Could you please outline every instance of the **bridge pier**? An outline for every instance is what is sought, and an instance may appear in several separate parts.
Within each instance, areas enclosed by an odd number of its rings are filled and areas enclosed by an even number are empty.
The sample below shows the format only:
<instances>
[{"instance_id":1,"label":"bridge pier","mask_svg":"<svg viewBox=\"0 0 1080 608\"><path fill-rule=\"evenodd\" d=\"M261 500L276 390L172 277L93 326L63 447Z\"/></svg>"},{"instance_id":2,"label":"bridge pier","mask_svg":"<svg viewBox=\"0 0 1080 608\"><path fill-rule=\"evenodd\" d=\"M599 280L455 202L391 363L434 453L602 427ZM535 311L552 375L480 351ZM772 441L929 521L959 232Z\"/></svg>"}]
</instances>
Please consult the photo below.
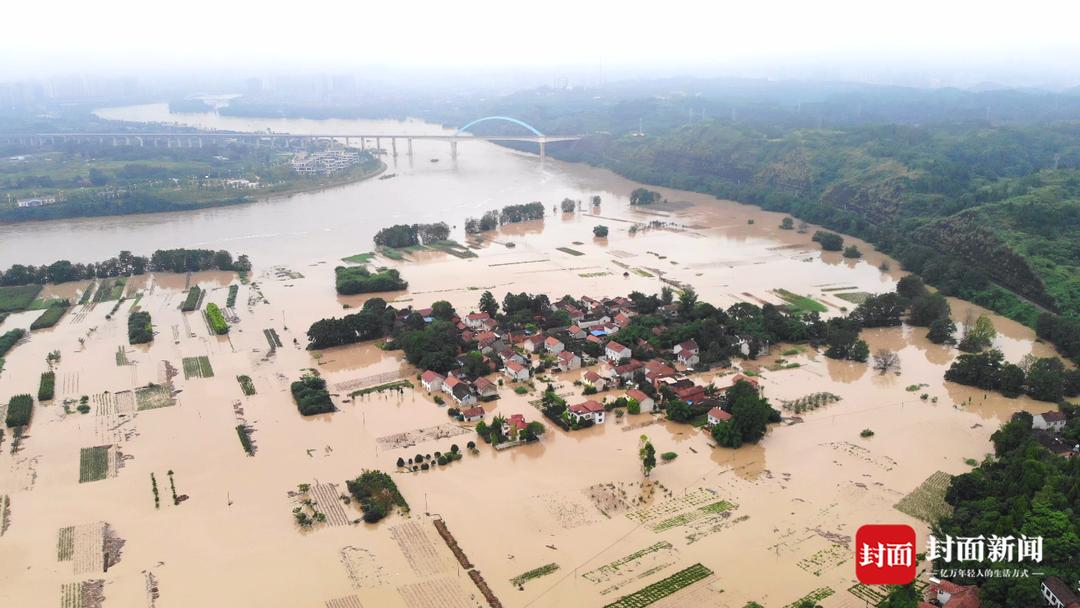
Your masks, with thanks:
<instances>
[{"instance_id":1,"label":"bridge pier","mask_svg":"<svg viewBox=\"0 0 1080 608\"><path fill-rule=\"evenodd\" d=\"M452 140L450 141L451 147L451 158L455 160L457 159L457 144L458 144L457 140Z\"/></svg>"},{"instance_id":2,"label":"bridge pier","mask_svg":"<svg viewBox=\"0 0 1080 608\"><path fill-rule=\"evenodd\" d=\"M396 147L396 138L391 138L392 150L392 154L395 159L398 155Z\"/></svg>"},{"instance_id":3,"label":"bridge pier","mask_svg":"<svg viewBox=\"0 0 1080 608\"><path fill-rule=\"evenodd\" d=\"M413 141L412 137L407 139L408 146L408 150L407 152L408 156L412 157L413 155Z\"/></svg>"},{"instance_id":4,"label":"bridge pier","mask_svg":"<svg viewBox=\"0 0 1080 608\"><path fill-rule=\"evenodd\" d=\"M381 151L381 138L377 137L375 139L376 143L375 148L376 154L379 154Z\"/></svg>"},{"instance_id":5,"label":"bridge pier","mask_svg":"<svg viewBox=\"0 0 1080 608\"><path fill-rule=\"evenodd\" d=\"M546 142L542 140L539 143L539 155L542 162L546 159Z\"/></svg>"}]
</instances>

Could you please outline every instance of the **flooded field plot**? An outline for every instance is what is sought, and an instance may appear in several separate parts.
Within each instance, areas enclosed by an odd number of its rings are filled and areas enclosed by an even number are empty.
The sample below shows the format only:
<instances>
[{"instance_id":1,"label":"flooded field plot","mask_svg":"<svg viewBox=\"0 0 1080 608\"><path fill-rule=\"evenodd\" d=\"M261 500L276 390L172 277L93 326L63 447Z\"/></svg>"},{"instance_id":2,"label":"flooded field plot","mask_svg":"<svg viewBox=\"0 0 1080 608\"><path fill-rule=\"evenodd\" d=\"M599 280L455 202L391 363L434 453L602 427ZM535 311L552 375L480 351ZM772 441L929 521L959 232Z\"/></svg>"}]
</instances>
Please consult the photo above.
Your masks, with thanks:
<instances>
[{"instance_id":1,"label":"flooded field plot","mask_svg":"<svg viewBox=\"0 0 1080 608\"><path fill-rule=\"evenodd\" d=\"M938 470L910 493L902 498L895 506L897 510L932 525L942 517L951 513L953 508L945 502L945 496L952 480L952 476Z\"/></svg>"},{"instance_id":2,"label":"flooded field plot","mask_svg":"<svg viewBox=\"0 0 1080 608\"><path fill-rule=\"evenodd\" d=\"M79 483L93 482L116 476L119 468L120 456L118 449L112 445L104 445L81 449L79 463Z\"/></svg>"},{"instance_id":3,"label":"flooded field plot","mask_svg":"<svg viewBox=\"0 0 1080 608\"><path fill-rule=\"evenodd\" d=\"M453 579L443 577L427 581L399 586L397 589L408 608L471 608L475 606L463 589L460 583Z\"/></svg>"},{"instance_id":4,"label":"flooded field plot","mask_svg":"<svg viewBox=\"0 0 1080 608\"><path fill-rule=\"evenodd\" d=\"M182 363L185 379L198 378L210 378L214 377L214 371L207 356L200 356L196 357L187 357L183 358Z\"/></svg>"}]
</instances>

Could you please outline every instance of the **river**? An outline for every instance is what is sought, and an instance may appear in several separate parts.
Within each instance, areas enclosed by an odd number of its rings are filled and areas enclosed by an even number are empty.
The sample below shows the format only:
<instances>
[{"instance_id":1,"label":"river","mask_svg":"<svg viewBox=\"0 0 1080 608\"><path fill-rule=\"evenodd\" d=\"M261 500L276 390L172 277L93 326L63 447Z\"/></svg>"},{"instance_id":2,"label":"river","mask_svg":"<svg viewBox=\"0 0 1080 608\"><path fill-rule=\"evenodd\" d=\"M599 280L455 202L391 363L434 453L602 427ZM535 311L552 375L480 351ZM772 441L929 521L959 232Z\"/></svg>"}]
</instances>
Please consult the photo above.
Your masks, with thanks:
<instances>
[{"instance_id":1,"label":"river","mask_svg":"<svg viewBox=\"0 0 1080 608\"><path fill-rule=\"evenodd\" d=\"M347 255L368 246L378 228L396 223L447 221L462 238L464 218L510 204L540 200L551 203L566 197L583 200L595 193L612 200L610 173L554 161L541 164L536 156L520 153L486 142L460 143L458 159L452 160L448 143L417 140L411 158L400 145L398 157L386 156L387 172L398 175L392 179L374 179L321 191L265 199L249 204L184 212L60 220L0 226L0 268L16 263L45 264L63 258L84 263L113 256L122 248L146 255L159 247L223 248L247 254L263 263L282 263L313 256L313 242L323 253ZM166 103L101 109L96 113L104 118L141 122L164 122L204 128L298 133L337 132L386 132L426 134L446 132L441 126L417 121L257 119L222 117L214 113L170 114Z\"/></svg>"}]
</instances>

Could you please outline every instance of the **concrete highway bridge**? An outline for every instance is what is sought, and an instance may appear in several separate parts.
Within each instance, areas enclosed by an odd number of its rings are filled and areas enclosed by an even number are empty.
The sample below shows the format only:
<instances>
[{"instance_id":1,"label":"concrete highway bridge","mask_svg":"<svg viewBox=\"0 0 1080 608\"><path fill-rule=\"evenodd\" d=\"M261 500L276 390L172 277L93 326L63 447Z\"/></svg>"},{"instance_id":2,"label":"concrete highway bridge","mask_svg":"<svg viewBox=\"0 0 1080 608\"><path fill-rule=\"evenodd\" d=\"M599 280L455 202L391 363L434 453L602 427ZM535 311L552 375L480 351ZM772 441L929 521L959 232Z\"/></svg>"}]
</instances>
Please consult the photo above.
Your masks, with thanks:
<instances>
[{"instance_id":1,"label":"concrete highway bridge","mask_svg":"<svg viewBox=\"0 0 1080 608\"><path fill-rule=\"evenodd\" d=\"M86 133L70 132L40 133L0 133L0 143L44 146L68 142L82 143L87 142L116 146L120 145L182 147L201 147L205 142L222 143L246 143L257 146L281 147L308 146L319 141L344 142L348 147L358 140L361 149L366 149L370 143L374 150L383 150L382 142L389 139L391 155L398 156L397 143L401 139L407 144L407 154L412 156L412 140L435 140L449 142L452 157L457 158L457 144L462 141L529 142L538 144L541 159L546 158L546 143L581 140L583 135L545 135L525 122L506 116L488 116L468 123L453 133L429 134L403 133L322 133L296 134L292 133L208 131L174 132L163 131ZM526 128L531 134L511 135L474 135L465 131L473 126L486 121L508 122Z\"/></svg>"}]
</instances>

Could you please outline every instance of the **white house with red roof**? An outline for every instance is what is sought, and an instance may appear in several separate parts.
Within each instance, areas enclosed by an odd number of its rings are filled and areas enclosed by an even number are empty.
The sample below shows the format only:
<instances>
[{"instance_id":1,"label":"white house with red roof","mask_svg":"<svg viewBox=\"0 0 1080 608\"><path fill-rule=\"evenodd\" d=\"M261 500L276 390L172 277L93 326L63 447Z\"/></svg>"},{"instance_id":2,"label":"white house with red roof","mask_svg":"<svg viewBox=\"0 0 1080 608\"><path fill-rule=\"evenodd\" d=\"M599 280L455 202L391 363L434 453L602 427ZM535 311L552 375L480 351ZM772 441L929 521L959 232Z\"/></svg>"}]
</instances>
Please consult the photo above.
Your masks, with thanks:
<instances>
[{"instance_id":1,"label":"white house with red roof","mask_svg":"<svg viewBox=\"0 0 1080 608\"><path fill-rule=\"evenodd\" d=\"M559 369L564 372L580 368L581 366L581 358L574 352L566 350L559 353L557 360Z\"/></svg>"},{"instance_id":2,"label":"white house with red roof","mask_svg":"<svg viewBox=\"0 0 1080 608\"><path fill-rule=\"evenodd\" d=\"M480 331L475 337L478 346L481 352L486 353L484 354L491 352L492 346L499 338L499 336L493 332L489 331Z\"/></svg>"},{"instance_id":3,"label":"white house with red roof","mask_svg":"<svg viewBox=\"0 0 1080 608\"><path fill-rule=\"evenodd\" d=\"M490 315L485 312L478 312L466 315L463 321L469 328L476 330L483 328L486 320L490 319Z\"/></svg>"},{"instance_id":4,"label":"white house with red roof","mask_svg":"<svg viewBox=\"0 0 1080 608\"><path fill-rule=\"evenodd\" d=\"M547 351L553 354L560 354L565 348L565 344L553 336L549 336L544 341L544 346Z\"/></svg>"},{"instance_id":5,"label":"white house with red roof","mask_svg":"<svg viewBox=\"0 0 1080 608\"><path fill-rule=\"evenodd\" d=\"M638 389L631 389L626 392L626 397L635 401L639 404L641 413L652 413L655 409L655 400L644 392Z\"/></svg>"},{"instance_id":6,"label":"white house with red roof","mask_svg":"<svg viewBox=\"0 0 1080 608\"><path fill-rule=\"evenodd\" d=\"M607 388L609 381L608 379L602 376L593 370L589 370L583 375L582 380L586 385L590 385L598 391L603 391Z\"/></svg>"},{"instance_id":7,"label":"white house with red roof","mask_svg":"<svg viewBox=\"0 0 1080 608\"><path fill-rule=\"evenodd\" d=\"M709 426L715 425L722 421L728 421L732 419L732 415L718 407L712 407L707 414L707 422Z\"/></svg>"},{"instance_id":8,"label":"white house with red roof","mask_svg":"<svg viewBox=\"0 0 1080 608\"><path fill-rule=\"evenodd\" d=\"M583 339L587 336L587 332L582 328L575 324L570 326L567 330L569 337L573 339Z\"/></svg>"},{"instance_id":9,"label":"white house with red roof","mask_svg":"<svg viewBox=\"0 0 1080 608\"><path fill-rule=\"evenodd\" d=\"M624 359L629 359L633 353L630 348L612 340L605 345L605 357L610 361L616 363Z\"/></svg>"},{"instance_id":10,"label":"white house with red roof","mask_svg":"<svg viewBox=\"0 0 1080 608\"><path fill-rule=\"evenodd\" d=\"M462 417L465 422L471 422L484 419L485 411L483 407L475 406L476 407L471 407L460 410Z\"/></svg>"},{"instance_id":11,"label":"white house with red roof","mask_svg":"<svg viewBox=\"0 0 1080 608\"><path fill-rule=\"evenodd\" d=\"M515 440L518 438L518 434L526 429L527 423L523 415L521 414L513 414L502 424L502 431L503 435L510 439Z\"/></svg>"},{"instance_id":12,"label":"white house with red roof","mask_svg":"<svg viewBox=\"0 0 1080 608\"><path fill-rule=\"evenodd\" d=\"M514 361L522 365L526 364L526 358L512 348L508 347L497 353L499 357L504 363L504 364L510 361Z\"/></svg>"},{"instance_id":13,"label":"white house with red roof","mask_svg":"<svg viewBox=\"0 0 1080 608\"><path fill-rule=\"evenodd\" d=\"M506 362L502 371L511 381L527 381L530 377L530 373L528 368L520 364L513 361Z\"/></svg>"},{"instance_id":14,"label":"white house with red roof","mask_svg":"<svg viewBox=\"0 0 1080 608\"><path fill-rule=\"evenodd\" d=\"M603 405L594 400L588 400L582 403L571 405L568 409L569 416L579 422L583 420L590 420L596 424L603 424L605 419L606 412Z\"/></svg>"},{"instance_id":15,"label":"white house with red roof","mask_svg":"<svg viewBox=\"0 0 1080 608\"><path fill-rule=\"evenodd\" d=\"M431 370L426 370L421 376L421 383L425 390L432 392L437 392L442 389L445 377Z\"/></svg>"},{"instance_id":16,"label":"white house with red roof","mask_svg":"<svg viewBox=\"0 0 1080 608\"><path fill-rule=\"evenodd\" d=\"M696 342L691 339L676 345L673 350L679 363L687 367L692 367L700 361L699 356L700 351Z\"/></svg>"},{"instance_id":17,"label":"white house with red roof","mask_svg":"<svg viewBox=\"0 0 1080 608\"><path fill-rule=\"evenodd\" d=\"M541 334L535 334L525 338L522 342L522 348L528 352L535 353L543 352L544 348L545 337Z\"/></svg>"}]
</instances>

